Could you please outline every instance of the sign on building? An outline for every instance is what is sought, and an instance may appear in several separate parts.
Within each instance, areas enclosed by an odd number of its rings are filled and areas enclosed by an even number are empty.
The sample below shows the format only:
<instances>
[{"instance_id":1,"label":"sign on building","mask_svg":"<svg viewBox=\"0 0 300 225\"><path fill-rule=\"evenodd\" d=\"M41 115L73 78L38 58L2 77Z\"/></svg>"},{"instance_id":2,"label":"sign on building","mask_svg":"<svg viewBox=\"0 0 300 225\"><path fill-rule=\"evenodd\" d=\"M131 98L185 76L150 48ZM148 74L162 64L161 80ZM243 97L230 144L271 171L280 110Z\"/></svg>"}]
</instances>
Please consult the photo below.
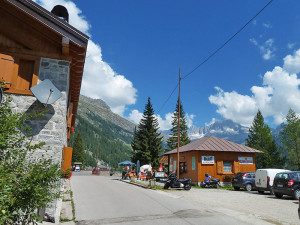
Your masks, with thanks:
<instances>
[{"instance_id":1,"label":"sign on building","mask_svg":"<svg viewBox=\"0 0 300 225\"><path fill-rule=\"evenodd\" d=\"M215 164L215 161L214 156L202 156L202 164Z\"/></svg>"},{"instance_id":2,"label":"sign on building","mask_svg":"<svg viewBox=\"0 0 300 225\"><path fill-rule=\"evenodd\" d=\"M242 164L253 164L253 157L238 157L239 163Z\"/></svg>"}]
</instances>

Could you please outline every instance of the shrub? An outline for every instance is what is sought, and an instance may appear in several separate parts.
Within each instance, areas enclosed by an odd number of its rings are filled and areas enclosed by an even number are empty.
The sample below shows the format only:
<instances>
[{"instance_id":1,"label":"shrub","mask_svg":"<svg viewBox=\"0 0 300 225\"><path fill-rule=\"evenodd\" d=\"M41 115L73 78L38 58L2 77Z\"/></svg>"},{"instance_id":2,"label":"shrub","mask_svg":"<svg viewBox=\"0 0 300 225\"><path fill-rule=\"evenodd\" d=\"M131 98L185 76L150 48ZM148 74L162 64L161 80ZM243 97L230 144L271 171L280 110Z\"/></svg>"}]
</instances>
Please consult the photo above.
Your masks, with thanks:
<instances>
[{"instance_id":1,"label":"shrub","mask_svg":"<svg viewBox=\"0 0 300 225\"><path fill-rule=\"evenodd\" d=\"M41 143L31 145L30 140L30 128L23 124L27 121L43 113L19 114L21 113L13 114L9 105L9 101L5 100L0 106L0 224L36 224L38 219L37 208L43 208L54 199L58 197L60 193L58 188L61 175L59 169L59 165L53 163L51 159L42 158L28 160L28 155L33 155L34 151L45 144ZM24 135L25 132L29 135Z\"/></svg>"}]
</instances>

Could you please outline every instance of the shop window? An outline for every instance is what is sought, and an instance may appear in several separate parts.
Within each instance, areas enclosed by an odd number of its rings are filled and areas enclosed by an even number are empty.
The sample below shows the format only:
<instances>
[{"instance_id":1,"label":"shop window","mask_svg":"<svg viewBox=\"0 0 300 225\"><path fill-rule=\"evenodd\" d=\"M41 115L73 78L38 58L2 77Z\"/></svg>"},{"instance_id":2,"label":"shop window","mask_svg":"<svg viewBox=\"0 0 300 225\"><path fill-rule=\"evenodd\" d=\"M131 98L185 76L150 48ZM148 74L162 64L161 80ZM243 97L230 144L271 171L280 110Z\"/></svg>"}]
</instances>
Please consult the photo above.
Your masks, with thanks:
<instances>
[{"instance_id":1,"label":"shop window","mask_svg":"<svg viewBox=\"0 0 300 225\"><path fill-rule=\"evenodd\" d=\"M177 165L175 164L177 164L175 160L173 163L174 168L173 166L173 172L176 172L177 170Z\"/></svg>"},{"instance_id":2,"label":"shop window","mask_svg":"<svg viewBox=\"0 0 300 225\"><path fill-rule=\"evenodd\" d=\"M226 173L231 173L232 169L232 163L230 162L223 162L223 172Z\"/></svg>"},{"instance_id":3,"label":"shop window","mask_svg":"<svg viewBox=\"0 0 300 225\"><path fill-rule=\"evenodd\" d=\"M15 57L8 55L0 54L0 80L5 82L6 86L5 91L9 93L24 94L30 95L32 94L30 90L31 87L37 85L38 75L39 60L33 57Z\"/></svg>"}]
</instances>

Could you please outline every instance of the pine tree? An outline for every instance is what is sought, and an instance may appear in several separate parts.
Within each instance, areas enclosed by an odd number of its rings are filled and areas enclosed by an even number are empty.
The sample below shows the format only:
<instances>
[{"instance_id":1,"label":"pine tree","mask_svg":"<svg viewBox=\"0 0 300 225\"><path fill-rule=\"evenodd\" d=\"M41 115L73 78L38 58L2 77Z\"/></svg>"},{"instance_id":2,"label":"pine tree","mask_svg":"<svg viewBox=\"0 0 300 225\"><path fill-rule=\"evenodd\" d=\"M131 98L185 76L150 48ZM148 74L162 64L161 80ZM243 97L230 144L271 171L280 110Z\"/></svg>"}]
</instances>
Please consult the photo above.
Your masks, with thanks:
<instances>
[{"instance_id":1,"label":"pine tree","mask_svg":"<svg viewBox=\"0 0 300 225\"><path fill-rule=\"evenodd\" d=\"M268 125L264 123L264 118L261 113L259 109L254 119L252 125L250 126L248 138L246 140L246 146L248 146L255 149L260 150L264 153L262 154L256 154L256 164L257 168L267 168L282 167L283 161L279 151L271 133L271 130Z\"/></svg>"},{"instance_id":2,"label":"pine tree","mask_svg":"<svg viewBox=\"0 0 300 225\"><path fill-rule=\"evenodd\" d=\"M135 161L140 160L141 165L152 163L151 164L153 168L158 168L159 164L159 155L161 151L162 137L160 137L160 133L158 132L159 126L157 118L155 118L153 109L149 96L143 115L143 117L140 122L136 131L135 129L133 140L131 145L133 150L132 153L132 161L137 162Z\"/></svg>"},{"instance_id":3,"label":"pine tree","mask_svg":"<svg viewBox=\"0 0 300 225\"><path fill-rule=\"evenodd\" d=\"M286 150L287 154L287 159L290 169L296 170L300 170L300 119L292 109L290 109L286 117L286 124L283 124L283 129L280 133L280 138L285 150Z\"/></svg>"},{"instance_id":4,"label":"pine tree","mask_svg":"<svg viewBox=\"0 0 300 225\"><path fill-rule=\"evenodd\" d=\"M178 123L179 101L177 101L175 112L173 113L172 118L173 118L172 123L171 133L170 136L167 141L168 148L171 150L177 148L178 144L177 145L178 139ZM190 140L187 133L188 129L185 117L185 114L182 105L180 101L180 146L183 146L191 142L190 141Z\"/></svg>"},{"instance_id":5,"label":"pine tree","mask_svg":"<svg viewBox=\"0 0 300 225\"><path fill-rule=\"evenodd\" d=\"M73 150L72 159L72 163L76 162L80 162L84 163L84 152L82 142L82 138L80 133L79 131L74 141Z\"/></svg>"}]
</instances>

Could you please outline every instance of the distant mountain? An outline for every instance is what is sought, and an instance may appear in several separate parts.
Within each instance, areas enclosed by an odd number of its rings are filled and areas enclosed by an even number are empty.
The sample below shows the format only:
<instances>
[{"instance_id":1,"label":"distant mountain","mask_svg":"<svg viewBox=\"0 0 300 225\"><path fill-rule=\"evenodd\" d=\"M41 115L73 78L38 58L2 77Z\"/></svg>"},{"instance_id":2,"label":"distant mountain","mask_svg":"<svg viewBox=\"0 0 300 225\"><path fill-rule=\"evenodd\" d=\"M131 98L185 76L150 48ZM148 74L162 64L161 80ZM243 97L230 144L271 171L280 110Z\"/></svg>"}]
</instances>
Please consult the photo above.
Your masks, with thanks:
<instances>
[{"instance_id":1,"label":"distant mountain","mask_svg":"<svg viewBox=\"0 0 300 225\"><path fill-rule=\"evenodd\" d=\"M200 127L192 126L188 129L188 135L192 141L193 141L205 136L214 136L234 142L240 144L244 144L246 139L248 136L248 132L249 128L246 127L232 121L233 120L229 120L223 119L225 120L216 120L212 123L204 127ZM171 131L163 131L164 135L169 135Z\"/></svg>"},{"instance_id":2,"label":"distant mountain","mask_svg":"<svg viewBox=\"0 0 300 225\"><path fill-rule=\"evenodd\" d=\"M77 132L80 132L83 140L83 146L85 150L85 162L86 166L96 166L97 151L99 160L109 163L114 167L116 167L118 162L130 160L131 152L131 146L130 146L133 135L135 124L112 112L108 105L103 101L99 99L94 99L81 95L80 97L76 119L75 134L71 136L71 146L75 138Z\"/></svg>"}]
</instances>

